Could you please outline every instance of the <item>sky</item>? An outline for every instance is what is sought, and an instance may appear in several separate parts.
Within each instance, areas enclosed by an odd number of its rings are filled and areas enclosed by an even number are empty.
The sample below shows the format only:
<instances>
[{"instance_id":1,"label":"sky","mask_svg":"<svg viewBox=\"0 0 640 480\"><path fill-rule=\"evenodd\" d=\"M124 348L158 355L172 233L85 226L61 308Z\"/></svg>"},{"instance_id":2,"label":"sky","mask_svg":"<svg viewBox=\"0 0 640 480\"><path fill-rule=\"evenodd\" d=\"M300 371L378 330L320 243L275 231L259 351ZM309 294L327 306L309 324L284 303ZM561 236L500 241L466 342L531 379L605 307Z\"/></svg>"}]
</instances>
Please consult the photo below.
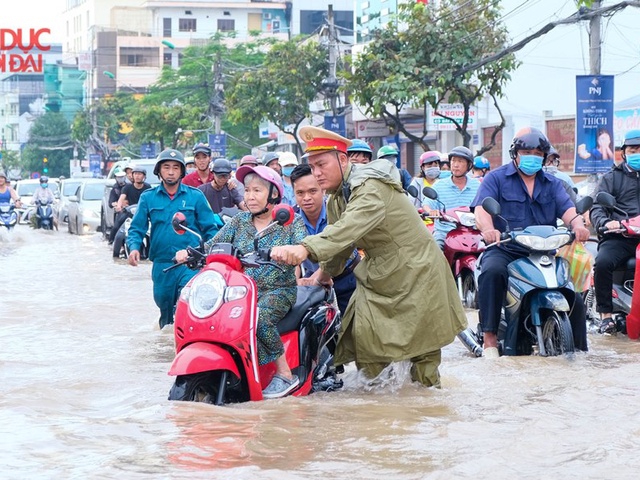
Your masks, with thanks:
<instances>
[{"instance_id":1,"label":"sky","mask_svg":"<svg viewBox=\"0 0 640 480\"><path fill-rule=\"evenodd\" d=\"M552 111L554 116L575 114L575 76L589 74L588 36L585 21L581 25L559 26L546 35L533 41L516 54L522 65L513 75L501 103L506 113L516 113L521 116L539 116L543 110ZM603 19L603 47L602 74L615 74L615 102L640 94L640 9L628 7L609 18ZM575 11L575 0L502 0L504 21L508 28L513 42L517 42L551 21L567 17ZM66 7L67 0L23 0L15 2L3 1L3 12L0 18L0 28L51 28L51 42L62 42L62 31L61 13ZM605 5L617 4L618 0L604 0ZM482 41L481 34L475 41Z\"/></svg>"}]
</instances>

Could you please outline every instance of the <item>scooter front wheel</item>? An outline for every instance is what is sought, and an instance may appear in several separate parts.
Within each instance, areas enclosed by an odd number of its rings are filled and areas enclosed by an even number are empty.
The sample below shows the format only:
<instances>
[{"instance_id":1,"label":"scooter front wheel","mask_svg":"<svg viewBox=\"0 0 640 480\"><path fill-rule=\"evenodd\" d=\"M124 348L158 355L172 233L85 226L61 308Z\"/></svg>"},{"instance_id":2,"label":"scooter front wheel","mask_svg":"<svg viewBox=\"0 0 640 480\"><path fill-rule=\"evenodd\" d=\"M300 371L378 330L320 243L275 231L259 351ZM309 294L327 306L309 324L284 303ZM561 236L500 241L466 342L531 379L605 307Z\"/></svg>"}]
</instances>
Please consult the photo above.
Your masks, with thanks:
<instances>
[{"instance_id":1,"label":"scooter front wheel","mask_svg":"<svg viewBox=\"0 0 640 480\"><path fill-rule=\"evenodd\" d=\"M217 405L248 400L237 396L238 379L232 374L226 370L220 370L218 371L211 371L188 375L181 375L176 378L175 382L170 391L168 399L176 401L187 401L209 403Z\"/></svg>"},{"instance_id":2,"label":"scooter front wheel","mask_svg":"<svg viewBox=\"0 0 640 480\"><path fill-rule=\"evenodd\" d=\"M551 311L549 315L544 320L542 328L542 335L546 356L556 356L574 352L575 348L574 345L572 328L568 316L565 312Z\"/></svg>"},{"instance_id":3,"label":"scooter front wheel","mask_svg":"<svg viewBox=\"0 0 640 480\"><path fill-rule=\"evenodd\" d=\"M463 306L468 309L477 309L477 290L473 273L467 270L462 272L461 287L461 295Z\"/></svg>"}]
</instances>

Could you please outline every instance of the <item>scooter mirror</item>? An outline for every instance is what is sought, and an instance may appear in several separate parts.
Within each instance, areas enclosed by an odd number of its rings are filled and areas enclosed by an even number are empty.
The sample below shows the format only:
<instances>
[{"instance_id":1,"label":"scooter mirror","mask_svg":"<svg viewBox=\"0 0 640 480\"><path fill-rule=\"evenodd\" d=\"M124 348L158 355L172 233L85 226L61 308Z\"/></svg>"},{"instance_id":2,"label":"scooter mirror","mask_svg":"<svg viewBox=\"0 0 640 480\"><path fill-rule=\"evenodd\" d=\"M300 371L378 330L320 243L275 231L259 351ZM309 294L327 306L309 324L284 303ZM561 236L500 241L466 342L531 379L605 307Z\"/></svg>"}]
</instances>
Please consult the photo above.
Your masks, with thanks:
<instances>
[{"instance_id":1,"label":"scooter mirror","mask_svg":"<svg viewBox=\"0 0 640 480\"><path fill-rule=\"evenodd\" d=\"M593 199L589 196L586 196L582 198L576 203L576 210L578 214L582 214L586 212L592 207L593 203Z\"/></svg>"},{"instance_id":2,"label":"scooter mirror","mask_svg":"<svg viewBox=\"0 0 640 480\"><path fill-rule=\"evenodd\" d=\"M488 213L492 216L499 216L501 212L501 208L499 203L494 198L490 197L486 197L482 203L482 208Z\"/></svg>"},{"instance_id":3,"label":"scooter mirror","mask_svg":"<svg viewBox=\"0 0 640 480\"><path fill-rule=\"evenodd\" d=\"M292 223L294 218L294 212L291 206L284 204L280 204L275 206L272 212L272 219L280 225L286 226Z\"/></svg>"},{"instance_id":4,"label":"scooter mirror","mask_svg":"<svg viewBox=\"0 0 640 480\"><path fill-rule=\"evenodd\" d=\"M615 207L616 203L615 197L614 197L610 194L606 192L599 192L596 197L596 203L606 208L611 208Z\"/></svg>"},{"instance_id":5,"label":"scooter mirror","mask_svg":"<svg viewBox=\"0 0 640 480\"><path fill-rule=\"evenodd\" d=\"M423 192L424 196L432 200L436 200L438 199L438 195L436 191L433 188L429 187L424 187Z\"/></svg>"},{"instance_id":6,"label":"scooter mirror","mask_svg":"<svg viewBox=\"0 0 640 480\"><path fill-rule=\"evenodd\" d=\"M406 190L409 195L414 198L418 198L418 194L419 194L418 190L414 185L410 185Z\"/></svg>"},{"instance_id":7,"label":"scooter mirror","mask_svg":"<svg viewBox=\"0 0 640 480\"><path fill-rule=\"evenodd\" d=\"M185 216L182 212L178 212L173 215L172 221L172 226L175 232L180 235L183 235L186 231L184 227L187 226L187 221Z\"/></svg>"}]
</instances>

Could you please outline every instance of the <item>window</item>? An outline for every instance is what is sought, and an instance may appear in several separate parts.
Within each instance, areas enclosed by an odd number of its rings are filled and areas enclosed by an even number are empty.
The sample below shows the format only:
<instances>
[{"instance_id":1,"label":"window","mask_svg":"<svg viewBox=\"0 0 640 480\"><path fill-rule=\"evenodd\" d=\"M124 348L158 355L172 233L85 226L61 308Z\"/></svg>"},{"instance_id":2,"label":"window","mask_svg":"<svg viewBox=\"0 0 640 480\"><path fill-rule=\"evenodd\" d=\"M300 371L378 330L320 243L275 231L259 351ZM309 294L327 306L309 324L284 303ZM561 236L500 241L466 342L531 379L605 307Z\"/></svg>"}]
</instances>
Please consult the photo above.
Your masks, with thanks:
<instances>
[{"instance_id":1,"label":"window","mask_svg":"<svg viewBox=\"0 0 640 480\"><path fill-rule=\"evenodd\" d=\"M164 53L163 56L163 65L167 66L171 66L172 64L172 54L170 53Z\"/></svg>"},{"instance_id":2,"label":"window","mask_svg":"<svg viewBox=\"0 0 640 480\"><path fill-rule=\"evenodd\" d=\"M121 47L120 50L120 66L139 67L158 67L158 60L159 48Z\"/></svg>"},{"instance_id":3,"label":"window","mask_svg":"<svg viewBox=\"0 0 640 480\"><path fill-rule=\"evenodd\" d=\"M235 20L231 19L218 19L217 22L217 27L218 31L224 32L228 32L236 30L235 29Z\"/></svg>"},{"instance_id":4,"label":"window","mask_svg":"<svg viewBox=\"0 0 640 480\"><path fill-rule=\"evenodd\" d=\"M163 37L171 37L172 35L172 19L170 18L163 18Z\"/></svg>"},{"instance_id":5,"label":"window","mask_svg":"<svg viewBox=\"0 0 640 480\"><path fill-rule=\"evenodd\" d=\"M196 30L196 19L179 19L179 31L182 32L195 32Z\"/></svg>"}]
</instances>

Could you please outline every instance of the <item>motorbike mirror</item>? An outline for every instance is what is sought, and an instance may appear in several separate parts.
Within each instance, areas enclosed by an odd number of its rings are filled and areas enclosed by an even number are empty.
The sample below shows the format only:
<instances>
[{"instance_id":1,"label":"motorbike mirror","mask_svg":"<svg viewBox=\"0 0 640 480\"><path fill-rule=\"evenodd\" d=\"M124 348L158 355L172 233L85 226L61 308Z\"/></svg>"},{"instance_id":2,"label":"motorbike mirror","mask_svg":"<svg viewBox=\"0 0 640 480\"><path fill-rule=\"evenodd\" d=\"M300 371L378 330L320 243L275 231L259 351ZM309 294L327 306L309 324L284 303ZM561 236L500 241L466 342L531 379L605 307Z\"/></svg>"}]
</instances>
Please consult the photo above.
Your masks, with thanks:
<instances>
[{"instance_id":1,"label":"motorbike mirror","mask_svg":"<svg viewBox=\"0 0 640 480\"><path fill-rule=\"evenodd\" d=\"M409 195L414 198L418 198L418 194L419 194L418 190L414 185L410 185L406 190Z\"/></svg>"},{"instance_id":2,"label":"motorbike mirror","mask_svg":"<svg viewBox=\"0 0 640 480\"><path fill-rule=\"evenodd\" d=\"M294 217L294 212L291 206L286 204L280 204L275 206L272 212L272 219L280 225L282 226L286 226L290 225L293 221Z\"/></svg>"},{"instance_id":3,"label":"motorbike mirror","mask_svg":"<svg viewBox=\"0 0 640 480\"><path fill-rule=\"evenodd\" d=\"M614 197L610 194L606 192L599 192L596 197L596 203L606 208L611 208L615 207L616 203L615 197Z\"/></svg>"},{"instance_id":4,"label":"motorbike mirror","mask_svg":"<svg viewBox=\"0 0 640 480\"><path fill-rule=\"evenodd\" d=\"M593 203L593 199L589 196L586 196L582 198L576 203L576 210L578 214L582 214L586 212L592 207Z\"/></svg>"},{"instance_id":5,"label":"motorbike mirror","mask_svg":"<svg viewBox=\"0 0 640 480\"><path fill-rule=\"evenodd\" d=\"M488 213L492 216L499 216L501 212L501 207L497 200L491 197L486 197L482 203L482 208Z\"/></svg>"},{"instance_id":6,"label":"motorbike mirror","mask_svg":"<svg viewBox=\"0 0 640 480\"><path fill-rule=\"evenodd\" d=\"M185 228L187 224L187 221L185 216L182 212L178 212L173 215L172 221L172 226L174 230L177 234L182 235L186 232Z\"/></svg>"},{"instance_id":7,"label":"motorbike mirror","mask_svg":"<svg viewBox=\"0 0 640 480\"><path fill-rule=\"evenodd\" d=\"M423 192L424 196L432 200L436 200L438 199L438 195L436 191L433 188L429 187L424 187Z\"/></svg>"}]
</instances>

